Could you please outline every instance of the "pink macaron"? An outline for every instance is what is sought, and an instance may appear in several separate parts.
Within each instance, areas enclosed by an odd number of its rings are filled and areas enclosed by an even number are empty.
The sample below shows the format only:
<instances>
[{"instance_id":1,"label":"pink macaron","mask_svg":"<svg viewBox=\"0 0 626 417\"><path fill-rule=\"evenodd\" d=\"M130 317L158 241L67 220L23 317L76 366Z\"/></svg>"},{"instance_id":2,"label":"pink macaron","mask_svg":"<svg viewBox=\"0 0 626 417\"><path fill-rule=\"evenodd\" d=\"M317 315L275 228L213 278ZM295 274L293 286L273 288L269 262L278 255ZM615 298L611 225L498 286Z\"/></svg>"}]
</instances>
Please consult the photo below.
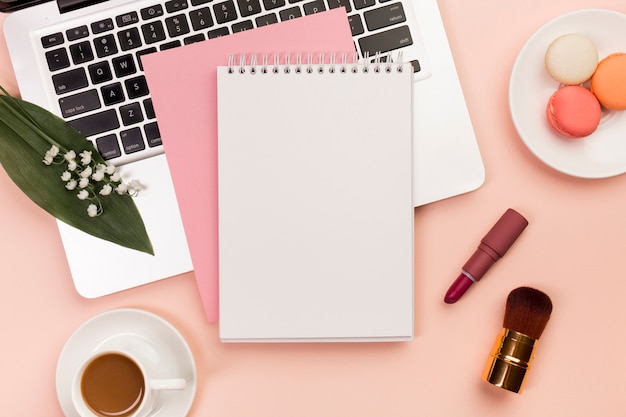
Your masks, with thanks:
<instances>
[{"instance_id":1,"label":"pink macaron","mask_svg":"<svg viewBox=\"0 0 626 417\"><path fill-rule=\"evenodd\" d=\"M547 121L554 130L560 134L572 138L581 138L592 134L597 128L599 124L601 116L601 107L597 97L587 89L581 86L566 86L557 90L550 98L547 105L546 112Z\"/></svg>"}]
</instances>

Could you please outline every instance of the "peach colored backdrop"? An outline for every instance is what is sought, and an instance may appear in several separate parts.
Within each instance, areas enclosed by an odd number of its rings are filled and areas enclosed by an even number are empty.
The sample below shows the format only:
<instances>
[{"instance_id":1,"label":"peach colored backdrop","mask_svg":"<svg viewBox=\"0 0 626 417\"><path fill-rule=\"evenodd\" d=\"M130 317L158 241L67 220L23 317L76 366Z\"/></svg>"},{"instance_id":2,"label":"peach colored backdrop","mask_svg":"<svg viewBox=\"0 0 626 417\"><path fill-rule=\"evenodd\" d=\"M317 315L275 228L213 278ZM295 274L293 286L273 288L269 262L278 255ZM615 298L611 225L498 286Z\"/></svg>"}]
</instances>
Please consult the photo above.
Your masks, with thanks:
<instances>
[{"instance_id":1,"label":"peach colored backdrop","mask_svg":"<svg viewBox=\"0 0 626 417\"><path fill-rule=\"evenodd\" d=\"M595 7L626 12L623 0L532 0L521 2L494 0L439 0L486 167L487 181L478 191L415 209L415 293L416 337L412 343L380 344L221 344L218 339L218 325L205 322L192 273L95 300L82 299L74 290L53 219L30 202L0 169L0 280L0 315L3 345L0 353L2 416L62 416L55 394L55 367L58 356L69 335L88 318L115 307L136 307L155 312L176 325L191 345L198 366L199 388L190 415L230 417L411 416L447 417L454 416L622 416L626 389L625 333L622 327L626 319L624 258L626 253L626 176L591 181L565 176L544 165L529 152L516 134L507 107L507 82L516 55L529 36L548 20L571 10ZM518 396L490 386L480 380L484 363L502 321L505 299L510 290L521 285L536 286L552 296L554 313L541 340L525 392ZM442 297L483 234L507 207L517 208L531 223L508 255L456 305L444 305ZM11 80L6 57L2 51L0 81Z\"/></svg>"}]
</instances>

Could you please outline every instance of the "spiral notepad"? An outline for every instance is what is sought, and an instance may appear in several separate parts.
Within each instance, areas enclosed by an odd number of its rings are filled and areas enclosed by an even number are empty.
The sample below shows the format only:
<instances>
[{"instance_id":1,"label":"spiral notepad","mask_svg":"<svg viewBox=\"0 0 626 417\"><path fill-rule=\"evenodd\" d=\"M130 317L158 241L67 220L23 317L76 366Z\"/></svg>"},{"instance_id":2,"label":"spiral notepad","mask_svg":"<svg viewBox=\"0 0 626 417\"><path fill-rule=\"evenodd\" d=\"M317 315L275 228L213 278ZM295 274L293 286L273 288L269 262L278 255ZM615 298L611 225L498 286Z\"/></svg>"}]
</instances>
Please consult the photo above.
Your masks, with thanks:
<instances>
[{"instance_id":1,"label":"spiral notepad","mask_svg":"<svg viewBox=\"0 0 626 417\"><path fill-rule=\"evenodd\" d=\"M409 63L387 63L377 58L373 63L360 63L345 56L303 54L292 56L235 57L229 65L218 68L218 156L220 337L224 341L393 341L410 340L413 336L413 222L412 183L412 71Z\"/></svg>"}]
</instances>

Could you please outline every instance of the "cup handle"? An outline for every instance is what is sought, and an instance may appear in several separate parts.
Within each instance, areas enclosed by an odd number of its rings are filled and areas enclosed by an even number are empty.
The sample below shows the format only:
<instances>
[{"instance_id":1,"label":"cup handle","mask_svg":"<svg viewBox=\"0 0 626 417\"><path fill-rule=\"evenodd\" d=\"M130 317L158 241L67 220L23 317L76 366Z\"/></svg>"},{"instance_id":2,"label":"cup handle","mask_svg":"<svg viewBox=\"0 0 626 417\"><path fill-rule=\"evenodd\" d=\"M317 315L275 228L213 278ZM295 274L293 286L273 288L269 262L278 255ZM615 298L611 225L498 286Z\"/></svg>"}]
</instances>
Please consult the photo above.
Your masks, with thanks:
<instances>
[{"instance_id":1,"label":"cup handle","mask_svg":"<svg viewBox=\"0 0 626 417\"><path fill-rule=\"evenodd\" d=\"M186 380L181 378L169 378L165 379L150 379L150 387L154 390L181 390L186 388Z\"/></svg>"}]
</instances>

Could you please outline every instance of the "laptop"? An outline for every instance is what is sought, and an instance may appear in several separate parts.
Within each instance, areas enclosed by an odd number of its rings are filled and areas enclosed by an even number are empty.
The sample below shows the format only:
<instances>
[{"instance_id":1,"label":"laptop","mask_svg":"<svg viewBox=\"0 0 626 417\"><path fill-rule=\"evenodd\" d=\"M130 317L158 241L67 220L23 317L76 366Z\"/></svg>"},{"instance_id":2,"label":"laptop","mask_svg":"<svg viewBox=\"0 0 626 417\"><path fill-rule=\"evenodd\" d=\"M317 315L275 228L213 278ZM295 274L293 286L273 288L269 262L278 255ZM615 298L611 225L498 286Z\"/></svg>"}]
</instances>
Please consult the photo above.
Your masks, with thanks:
<instances>
[{"instance_id":1,"label":"laptop","mask_svg":"<svg viewBox=\"0 0 626 417\"><path fill-rule=\"evenodd\" d=\"M120 168L123 177L140 181L146 188L136 200L155 249L155 256L145 255L101 241L60 223L59 228L76 288L81 295L90 299L193 270L173 187L141 61L143 55L339 7L345 7L358 53L362 57L391 52L390 56L402 52L403 58L412 62L415 75L414 205L418 206L474 190L484 182L484 169L436 0L24 0L0 1L0 11L11 12L4 25L4 32L22 98L40 105L62 117L92 141L103 157Z\"/></svg>"}]
</instances>

